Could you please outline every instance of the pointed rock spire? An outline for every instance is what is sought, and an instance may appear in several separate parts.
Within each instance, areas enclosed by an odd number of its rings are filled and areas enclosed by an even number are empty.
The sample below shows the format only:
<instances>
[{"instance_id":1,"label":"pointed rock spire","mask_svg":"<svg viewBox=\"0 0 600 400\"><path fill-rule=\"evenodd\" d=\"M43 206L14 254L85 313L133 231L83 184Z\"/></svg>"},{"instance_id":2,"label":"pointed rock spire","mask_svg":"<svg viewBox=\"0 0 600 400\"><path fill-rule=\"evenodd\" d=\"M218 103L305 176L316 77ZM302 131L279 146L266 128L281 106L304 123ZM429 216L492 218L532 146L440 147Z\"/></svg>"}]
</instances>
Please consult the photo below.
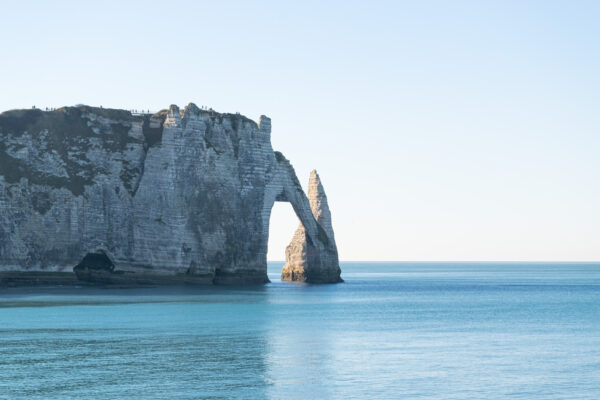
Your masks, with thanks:
<instances>
[{"instance_id":1,"label":"pointed rock spire","mask_svg":"<svg viewBox=\"0 0 600 400\"><path fill-rule=\"evenodd\" d=\"M314 169L310 175L308 190L308 198L312 214L315 219L317 227L317 236L311 238L301 222L286 250L286 263L282 270L282 280L291 281L321 283L331 283L342 282L340 270L331 217L326 195L318 173Z\"/></svg>"},{"instance_id":2,"label":"pointed rock spire","mask_svg":"<svg viewBox=\"0 0 600 400\"><path fill-rule=\"evenodd\" d=\"M328 204L327 197L319 176L316 170L312 170L310 174L308 189L308 197L312 213L317 221L325 231L330 240L334 241L334 234L332 226L331 215Z\"/></svg>"}]
</instances>

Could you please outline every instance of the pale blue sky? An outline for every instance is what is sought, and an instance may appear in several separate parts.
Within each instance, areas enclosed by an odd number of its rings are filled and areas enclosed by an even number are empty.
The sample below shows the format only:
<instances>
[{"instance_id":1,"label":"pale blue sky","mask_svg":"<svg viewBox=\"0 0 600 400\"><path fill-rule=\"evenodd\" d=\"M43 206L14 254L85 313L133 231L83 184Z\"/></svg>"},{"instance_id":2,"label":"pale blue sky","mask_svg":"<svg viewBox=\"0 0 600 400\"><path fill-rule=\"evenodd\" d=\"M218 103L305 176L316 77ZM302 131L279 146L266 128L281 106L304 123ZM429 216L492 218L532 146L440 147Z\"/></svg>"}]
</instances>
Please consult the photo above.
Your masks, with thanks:
<instances>
[{"instance_id":1,"label":"pale blue sky","mask_svg":"<svg viewBox=\"0 0 600 400\"><path fill-rule=\"evenodd\" d=\"M70 105L81 103L110 107L163 109L172 103L207 105L219 111L240 112L256 120L261 113L273 118L272 144L290 159L304 185L312 168L318 169L329 197L341 260L600 260L600 1L504 1L325 2L199 1L157 2L1 1L0 109ZM272 220L269 259L283 259L285 246L298 224L290 205L276 205Z\"/></svg>"}]
</instances>

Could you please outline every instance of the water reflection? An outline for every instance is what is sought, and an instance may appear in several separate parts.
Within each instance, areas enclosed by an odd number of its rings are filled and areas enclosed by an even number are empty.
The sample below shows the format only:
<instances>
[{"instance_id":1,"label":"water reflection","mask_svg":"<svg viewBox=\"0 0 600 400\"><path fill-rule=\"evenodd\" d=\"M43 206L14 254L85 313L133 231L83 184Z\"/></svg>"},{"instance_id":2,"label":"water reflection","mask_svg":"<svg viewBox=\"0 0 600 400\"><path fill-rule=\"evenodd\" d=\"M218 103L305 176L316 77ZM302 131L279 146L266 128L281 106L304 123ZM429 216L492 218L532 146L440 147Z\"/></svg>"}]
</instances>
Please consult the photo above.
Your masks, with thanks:
<instances>
[{"instance_id":1,"label":"water reflection","mask_svg":"<svg viewBox=\"0 0 600 400\"><path fill-rule=\"evenodd\" d=\"M343 265L345 284L335 285L310 285L279 283L274 276L271 284L257 287L160 288L115 290L84 288L13 289L0 291L0 398L32 398L36 399L91 398L196 399L200 398L273 399L361 398L502 399L520 394L527 399L558 398L600 398L600 388L596 378L600 370L600 264L383 264ZM280 272L270 269L270 276Z\"/></svg>"},{"instance_id":2,"label":"water reflection","mask_svg":"<svg viewBox=\"0 0 600 400\"><path fill-rule=\"evenodd\" d=\"M17 291L2 296L0 314L3 324L0 330L0 394L14 398L123 398L266 398L266 377L265 354L268 350L264 323L268 318L258 299L265 294L264 288L239 289L227 292L220 289L202 290L183 288L159 289L158 293L140 289L134 292L86 290L81 291L49 290L31 297Z\"/></svg>"}]
</instances>

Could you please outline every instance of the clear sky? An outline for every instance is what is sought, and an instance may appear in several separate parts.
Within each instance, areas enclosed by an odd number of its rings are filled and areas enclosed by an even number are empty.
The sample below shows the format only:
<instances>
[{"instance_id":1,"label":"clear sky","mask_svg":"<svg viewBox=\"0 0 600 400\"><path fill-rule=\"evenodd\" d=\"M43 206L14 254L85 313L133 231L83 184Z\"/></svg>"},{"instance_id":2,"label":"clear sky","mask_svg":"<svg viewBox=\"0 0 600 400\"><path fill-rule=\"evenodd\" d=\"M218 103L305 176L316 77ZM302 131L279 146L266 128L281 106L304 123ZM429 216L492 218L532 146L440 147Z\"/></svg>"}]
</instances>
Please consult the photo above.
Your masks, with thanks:
<instances>
[{"instance_id":1,"label":"clear sky","mask_svg":"<svg viewBox=\"0 0 600 400\"><path fill-rule=\"evenodd\" d=\"M302 183L306 185L311 168L318 169L328 194L341 260L600 260L600 1L362 1L241 2L215 1L140 2L126 1L1 1L0 109L88 104L119 108L162 109L173 103L183 106L190 102L227 112L238 111L256 120L263 113L273 118L272 144L291 160ZM269 258L280 260L298 222L289 204L278 204L273 210Z\"/></svg>"}]
</instances>

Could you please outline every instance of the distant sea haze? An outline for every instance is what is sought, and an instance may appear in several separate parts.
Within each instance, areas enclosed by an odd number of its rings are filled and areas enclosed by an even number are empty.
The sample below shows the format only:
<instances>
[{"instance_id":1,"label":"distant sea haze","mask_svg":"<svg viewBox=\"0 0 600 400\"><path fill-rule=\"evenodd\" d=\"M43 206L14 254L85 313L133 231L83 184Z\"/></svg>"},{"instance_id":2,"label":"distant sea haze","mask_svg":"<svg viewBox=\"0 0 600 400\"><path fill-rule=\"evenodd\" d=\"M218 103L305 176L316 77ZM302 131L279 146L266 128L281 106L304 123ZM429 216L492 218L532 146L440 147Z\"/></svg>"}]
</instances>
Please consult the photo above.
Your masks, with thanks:
<instances>
[{"instance_id":1,"label":"distant sea haze","mask_svg":"<svg viewBox=\"0 0 600 400\"><path fill-rule=\"evenodd\" d=\"M254 287L207 287L153 288L121 290L85 287L73 288L52 287L3 289L0 294L0 399L127 398L162 399L230 398L241 399L396 399L408 398L439 399L600 399L600 263L391 263L347 262L341 265L345 282L337 285L311 285L280 282L281 262L270 262L269 269L270 284Z\"/></svg>"}]
</instances>

